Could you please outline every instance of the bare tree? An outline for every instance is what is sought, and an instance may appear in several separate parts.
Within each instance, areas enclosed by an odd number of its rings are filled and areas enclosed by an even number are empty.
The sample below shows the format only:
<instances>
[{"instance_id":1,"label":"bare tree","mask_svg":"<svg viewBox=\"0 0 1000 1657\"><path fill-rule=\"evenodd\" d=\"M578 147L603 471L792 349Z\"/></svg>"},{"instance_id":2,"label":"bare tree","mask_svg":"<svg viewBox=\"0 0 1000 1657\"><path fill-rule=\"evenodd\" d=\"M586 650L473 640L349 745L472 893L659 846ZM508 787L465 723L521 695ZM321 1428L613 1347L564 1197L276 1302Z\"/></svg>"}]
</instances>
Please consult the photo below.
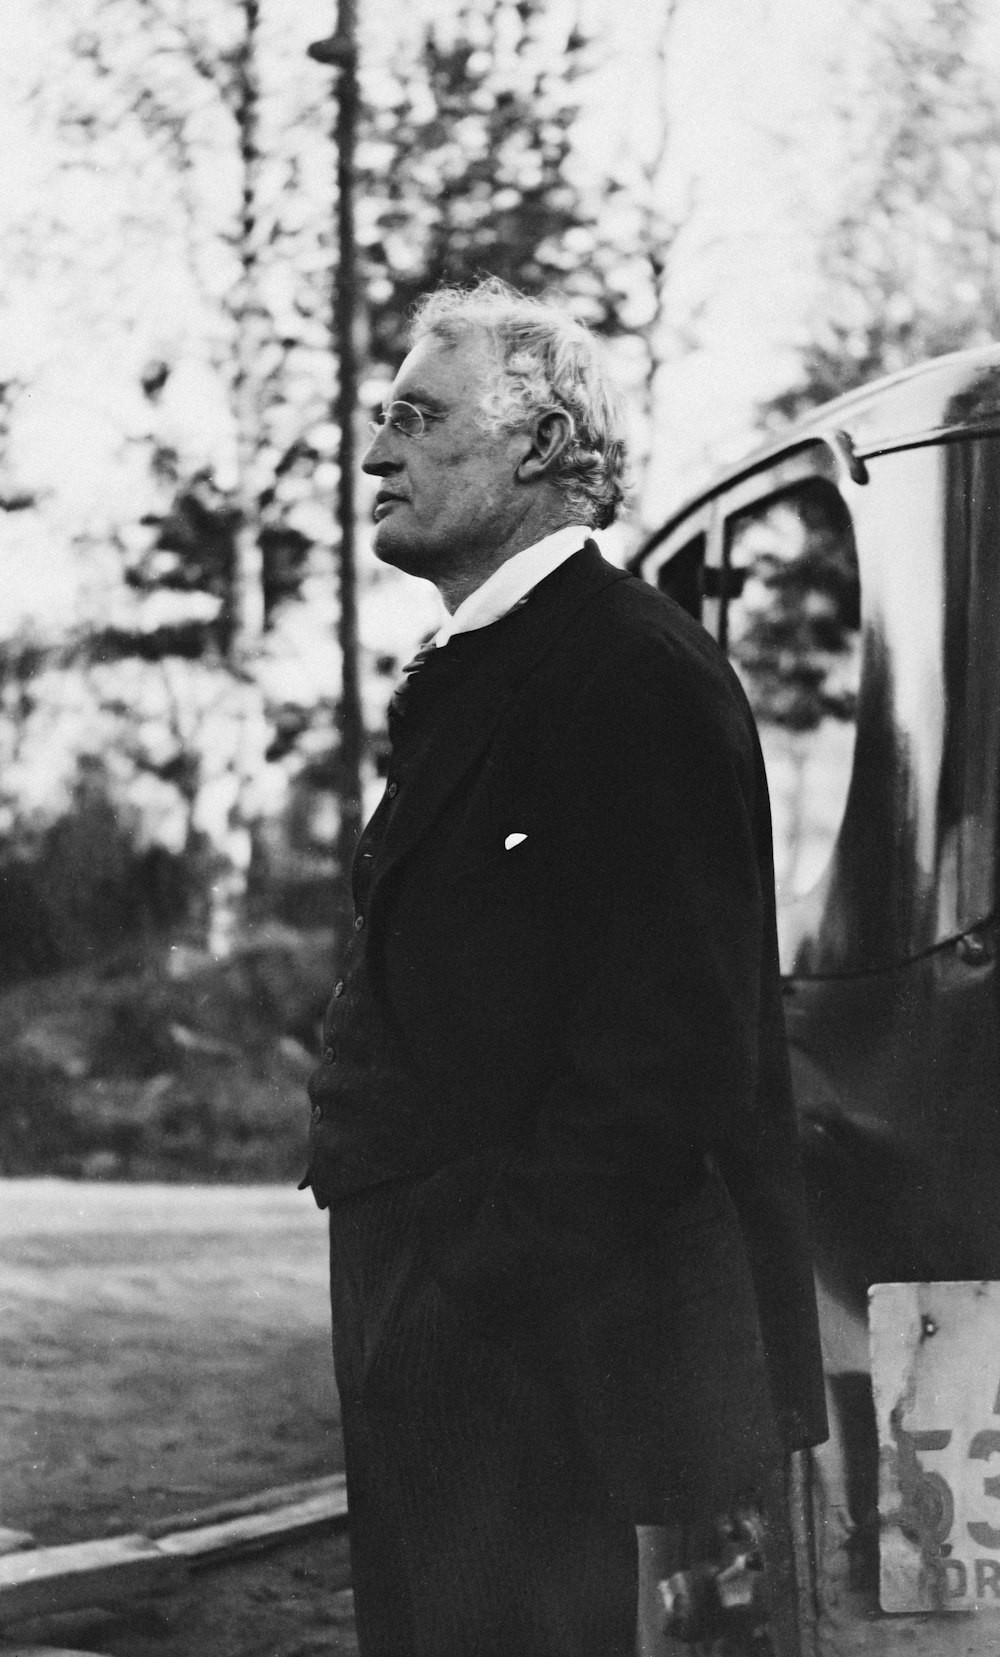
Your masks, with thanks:
<instances>
[{"instance_id":1,"label":"bare tree","mask_svg":"<svg viewBox=\"0 0 1000 1657\"><path fill-rule=\"evenodd\" d=\"M864 42L865 60L852 77L849 63L841 64L840 153L846 158L838 200L819 242L819 294L801 350L802 378L767 406L770 419L778 423L828 398L927 357L991 340L1000 332L1000 132L995 93L996 63L991 63L981 41L982 6L975 0L929 0L917 6L894 0L867 0L855 8L852 42Z\"/></svg>"},{"instance_id":2,"label":"bare tree","mask_svg":"<svg viewBox=\"0 0 1000 1657\"><path fill-rule=\"evenodd\" d=\"M211 879L207 943L215 954L228 952L242 922L255 823L252 801L255 770L263 763L258 661L274 593L288 577L288 552L301 563L302 537L284 523L283 493L319 459L310 434L328 418L329 359L320 323L324 290L317 230L299 215L288 182L298 164L298 153L270 154L262 132L265 48L260 0L229 0L224 12L184 0L94 0L72 41L79 71L57 116L71 141L71 164L115 173L123 164L116 133L129 126L144 140L133 152L140 198L144 166L160 185L159 247L180 241L231 416L233 475L220 492L208 468L187 477L174 457L174 498L166 515L188 512L187 570L172 586L194 590L191 568L200 558L192 507L215 492L215 509L199 516L212 541L203 551L212 568L202 584L219 600L218 624L203 631L207 648L221 652L219 667L242 687L234 700L246 710L246 730L234 740L231 759L236 785L224 843L218 845ZM154 406L174 364L150 364L142 384ZM275 307L274 273L292 273L292 293ZM150 429L150 453L162 485L164 450ZM300 131L317 130L318 110L299 108ZM159 518L149 515L161 552L171 549ZM132 571L136 589L155 587L147 562L146 573ZM140 216L124 233L149 234ZM128 645L120 635L108 643L121 656ZM228 262L233 275L221 286L219 272ZM275 559L287 566L275 581Z\"/></svg>"}]
</instances>

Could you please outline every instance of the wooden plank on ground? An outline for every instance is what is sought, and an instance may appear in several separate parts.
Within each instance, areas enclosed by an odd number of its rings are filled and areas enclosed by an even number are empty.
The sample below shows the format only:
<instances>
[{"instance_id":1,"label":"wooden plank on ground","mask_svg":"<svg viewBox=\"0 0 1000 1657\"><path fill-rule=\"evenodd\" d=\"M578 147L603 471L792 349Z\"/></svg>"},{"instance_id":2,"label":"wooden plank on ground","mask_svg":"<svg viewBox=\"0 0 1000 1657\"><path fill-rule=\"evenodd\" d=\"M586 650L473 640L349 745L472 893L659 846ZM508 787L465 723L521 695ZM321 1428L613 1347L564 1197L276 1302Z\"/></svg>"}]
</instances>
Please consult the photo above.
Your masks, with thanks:
<instances>
[{"instance_id":1,"label":"wooden plank on ground","mask_svg":"<svg viewBox=\"0 0 1000 1657\"><path fill-rule=\"evenodd\" d=\"M174 1520L157 1523L155 1537L138 1534L9 1554L0 1558L0 1624L65 1610L104 1605L130 1596L169 1588L192 1567L206 1566L345 1523L347 1516L346 1484L342 1474L265 1491Z\"/></svg>"},{"instance_id":2,"label":"wooden plank on ground","mask_svg":"<svg viewBox=\"0 0 1000 1657\"><path fill-rule=\"evenodd\" d=\"M158 1537L156 1545L165 1553L199 1566L230 1558L286 1540L292 1540L316 1530L344 1522L347 1516L346 1490L341 1479L335 1488L323 1491L304 1500L265 1511L250 1513L218 1523L180 1531Z\"/></svg>"},{"instance_id":3,"label":"wooden plank on ground","mask_svg":"<svg viewBox=\"0 0 1000 1657\"><path fill-rule=\"evenodd\" d=\"M185 1574L185 1561L138 1534L116 1538L45 1548L0 1557L0 1622L14 1621L68 1609L105 1604L125 1597L166 1587Z\"/></svg>"},{"instance_id":4,"label":"wooden plank on ground","mask_svg":"<svg viewBox=\"0 0 1000 1657\"><path fill-rule=\"evenodd\" d=\"M344 1474L336 1474L323 1478L316 1478L270 1488L247 1495L228 1499L196 1511L166 1516L145 1525L142 1532L153 1541L163 1536L219 1523L246 1515L266 1512L281 1507L290 1506L327 1493L344 1493L346 1489Z\"/></svg>"},{"instance_id":5,"label":"wooden plank on ground","mask_svg":"<svg viewBox=\"0 0 1000 1657\"><path fill-rule=\"evenodd\" d=\"M0 1657L103 1657L101 1654L60 1647L18 1644L12 1645L0 1643Z\"/></svg>"}]
</instances>

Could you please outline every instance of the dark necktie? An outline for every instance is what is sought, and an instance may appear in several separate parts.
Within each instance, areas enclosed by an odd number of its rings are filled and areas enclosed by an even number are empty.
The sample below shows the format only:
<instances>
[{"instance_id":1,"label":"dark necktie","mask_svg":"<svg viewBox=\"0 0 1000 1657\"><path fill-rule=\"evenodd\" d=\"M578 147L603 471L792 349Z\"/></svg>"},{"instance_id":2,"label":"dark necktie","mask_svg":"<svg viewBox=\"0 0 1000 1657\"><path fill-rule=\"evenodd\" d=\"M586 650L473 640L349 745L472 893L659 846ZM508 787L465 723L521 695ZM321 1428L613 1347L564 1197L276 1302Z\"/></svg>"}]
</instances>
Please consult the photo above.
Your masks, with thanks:
<instances>
[{"instance_id":1,"label":"dark necktie","mask_svg":"<svg viewBox=\"0 0 1000 1657\"><path fill-rule=\"evenodd\" d=\"M411 689L413 677L423 669L428 660L437 654L437 647L430 641L419 649L413 658L402 667L402 675L393 692L388 707L388 722L391 734L393 728L405 715L406 705Z\"/></svg>"},{"instance_id":2,"label":"dark necktie","mask_svg":"<svg viewBox=\"0 0 1000 1657\"><path fill-rule=\"evenodd\" d=\"M387 710L387 723L390 745L398 757L402 745L411 752L415 743L421 743L436 719L439 708L455 686L461 683L479 659L490 647L492 629L484 628L453 635L442 646L425 645L404 668Z\"/></svg>"},{"instance_id":3,"label":"dark necktie","mask_svg":"<svg viewBox=\"0 0 1000 1657\"><path fill-rule=\"evenodd\" d=\"M458 666L481 648L483 636L491 633L496 623L491 623L486 626L451 634L444 644L436 647L432 640L423 645L401 671L401 677L392 694L387 708L387 724L391 741L401 721L405 717L414 681L420 677L433 683L440 679L447 680ZM516 601L506 615L521 610L531 597L530 593Z\"/></svg>"},{"instance_id":4,"label":"dark necktie","mask_svg":"<svg viewBox=\"0 0 1000 1657\"><path fill-rule=\"evenodd\" d=\"M461 647L471 642L473 659L477 651L478 634L472 633L454 637L438 648L428 643L403 668L401 678L394 691L387 710L387 731L391 748L398 755L403 744L408 751L426 735L429 718L432 722L440 703L440 695L464 672L470 657Z\"/></svg>"}]
</instances>

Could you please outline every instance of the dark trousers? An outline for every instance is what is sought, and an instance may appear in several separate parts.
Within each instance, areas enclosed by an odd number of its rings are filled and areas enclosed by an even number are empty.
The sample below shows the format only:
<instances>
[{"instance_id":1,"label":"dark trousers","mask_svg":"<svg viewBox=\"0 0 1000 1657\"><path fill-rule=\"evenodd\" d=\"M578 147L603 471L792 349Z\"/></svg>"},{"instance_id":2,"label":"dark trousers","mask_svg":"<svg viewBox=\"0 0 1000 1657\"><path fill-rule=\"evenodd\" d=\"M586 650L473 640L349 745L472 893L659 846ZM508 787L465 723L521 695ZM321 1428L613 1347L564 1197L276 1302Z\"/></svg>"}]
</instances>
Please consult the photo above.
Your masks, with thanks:
<instances>
[{"instance_id":1,"label":"dark trousers","mask_svg":"<svg viewBox=\"0 0 1000 1657\"><path fill-rule=\"evenodd\" d=\"M635 1526L611 1504L575 1433L566 1400L530 1340L491 1339L472 1329L423 1267L416 1213L419 1183L405 1181L354 1197L331 1210L331 1274L335 1365L342 1412L356 1618L361 1657L633 1657L637 1579Z\"/></svg>"}]
</instances>

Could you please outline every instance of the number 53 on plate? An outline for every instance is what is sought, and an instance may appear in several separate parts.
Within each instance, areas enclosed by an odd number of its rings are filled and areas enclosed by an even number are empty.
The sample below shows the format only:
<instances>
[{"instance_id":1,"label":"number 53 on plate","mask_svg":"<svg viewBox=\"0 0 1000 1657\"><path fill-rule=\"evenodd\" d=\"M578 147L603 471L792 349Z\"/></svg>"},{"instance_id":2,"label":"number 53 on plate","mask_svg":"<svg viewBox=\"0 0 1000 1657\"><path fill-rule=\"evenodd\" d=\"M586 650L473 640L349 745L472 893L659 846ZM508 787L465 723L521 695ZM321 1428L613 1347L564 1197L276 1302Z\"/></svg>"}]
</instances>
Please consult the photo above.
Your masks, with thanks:
<instances>
[{"instance_id":1,"label":"number 53 on plate","mask_svg":"<svg viewBox=\"0 0 1000 1657\"><path fill-rule=\"evenodd\" d=\"M997 1611L1000 1615L1000 1281L876 1284L869 1293L869 1319L873 1386L879 1443L880 1603L887 1612Z\"/></svg>"}]
</instances>

